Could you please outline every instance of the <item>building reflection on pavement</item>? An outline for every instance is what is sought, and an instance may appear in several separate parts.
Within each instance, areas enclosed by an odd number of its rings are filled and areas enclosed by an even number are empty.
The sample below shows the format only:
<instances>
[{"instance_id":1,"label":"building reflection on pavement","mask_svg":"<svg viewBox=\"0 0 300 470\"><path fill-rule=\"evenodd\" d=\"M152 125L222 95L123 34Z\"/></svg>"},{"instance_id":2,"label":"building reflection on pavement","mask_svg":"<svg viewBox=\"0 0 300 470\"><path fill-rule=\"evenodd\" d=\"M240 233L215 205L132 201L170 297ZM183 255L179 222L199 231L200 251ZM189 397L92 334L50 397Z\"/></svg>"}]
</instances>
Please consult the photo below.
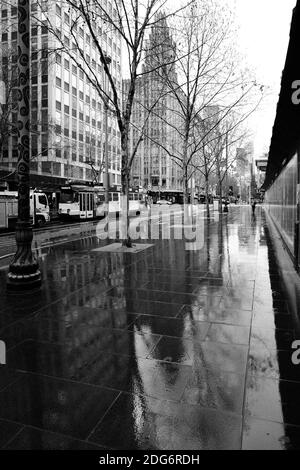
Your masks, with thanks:
<instances>
[{"instance_id":1,"label":"building reflection on pavement","mask_svg":"<svg viewBox=\"0 0 300 470\"><path fill-rule=\"evenodd\" d=\"M290 360L291 343L300 333L282 290L275 257L264 218L260 213L253 219L248 208L235 208L224 221L205 223L205 246L200 251L185 251L181 240L155 241L151 249L135 255L92 252L101 243L93 237L44 250L43 269L44 285L42 291L29 299L5 298L1 310L0 336L7 344L7 368L0 368L0 447L21 448L206 449L273 448L300 448L300 408L297 403L300 389L300 369L293 366Z\"/></svg>"}]
</instances>

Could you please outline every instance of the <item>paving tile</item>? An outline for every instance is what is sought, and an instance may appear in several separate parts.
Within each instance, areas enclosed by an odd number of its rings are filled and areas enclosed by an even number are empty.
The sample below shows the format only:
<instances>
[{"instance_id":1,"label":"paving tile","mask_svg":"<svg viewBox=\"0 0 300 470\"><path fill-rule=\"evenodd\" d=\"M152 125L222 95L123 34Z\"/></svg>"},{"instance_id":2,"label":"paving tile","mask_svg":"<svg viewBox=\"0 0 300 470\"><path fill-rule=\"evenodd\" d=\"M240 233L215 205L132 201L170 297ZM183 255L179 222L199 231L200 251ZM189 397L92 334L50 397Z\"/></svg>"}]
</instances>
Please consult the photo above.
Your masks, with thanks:
<instances>
[{"instance_id":1,"label":"paving tile","mask_svg":"<svg viewBox=\"0 0 300 470\"><path fill-rule=\"evenodd\" d=\"M0 365L0 392L11 384L15 382L20 379L22 375L18 372L13 369L14 368L9 367L6 365Z\"/></svg>"},{"instance_id":2,"label":"paving tile","mask_svg":"<svg viewBox=\"0 0 300 470\"><path fill-rule=\"evenodd\" d=\"M188 340L184 338L180 338L162 337L156 346L148 356L148 358L156 359L161 361L165 361L183 364L190 365L192 364L192 349L193 345L192 341Z\"/></svg>"},{"instance_id":3,"label":"paving tile","mask_svg":"<svg viewBox=\"0 0 300 470\"><path fill-rule=\"evenodd\" d=\"M129 327L130 330L134 330L140 332L150 332L153 334L173 337L182 338L192 338L200 341L204 339L210 326L210 324L206 322L197 322L187 318L162 318L158 316L139 315L134 322Z\"/></svg>"},{"instance_id":4,"label":"paving tile","mask_svg":"<svg viewBox=\"0 0 300 470\"><path fill-rule=\"evenodd\" d=\"M189 317L197 321L209 322L214 323L221 323L231 325L250 327L252 318L252 312L248 311L243 311L230 309L226 310L222 310L218 308L218 305L214 306L211 306L207 303L203 302L203 305L198 305L186 306L179 311L178 317Z\"/></svg>"},{"instance_id":5,"label":"paving tile","mask_svg":"<svg viewBox=\"0 0 300 470\"><path fill-rule=\"evenodd\" d=\"M273 421L280 423L286 423L292 425L300 425L300 409L298 405L300 389L300 383L270 379L253 375L250 375L247 380L245 412L247 416Z\"/></svg>"},{"instance_id":6,"label":"paving tile","mask_svg":"<svg viewBox=\"0 0 300 470\"><path fill-rule=\"evenodd\" d=\"M250 327L245 327L234 325L228 325L224 324L212 323L205 338L206 341L220 342L222 343L235 344L248 345L249 343Z\"/></svg>"},{"instance_id":7,"label":"paving tile","mask_svg":"<svg viewBox=\"0 0 300 470\"><path fill-rule=\"evenodd\" d=\"M300 427L296 426L290 426L274 422L255 419L248 419L244 424L242 450L299 450L300 446Z\"/></svg>"},{"instance_id":8,"label":"paving tile","mask_svg":"<svg viewBox=\"0 0 300 470\"><path fill-rule=\"evenodd\" d=\"M9 421L5 421L1 419L0 420L0 449L4 447L22 428L22 425Z\"/></svg>"},{"instance_id":9,"label":"paving tile","mask_svg":"<svg viewBox=\"0 0 300 470\"><path fill-rule=\"evenodd\" d=\"M64 434L84 440L118 396L118 392L97 387L89 386L61 380L29 374L25 374L19 382L13 384L0 393L0 418L26 425L31 425L42 429Z\"/></svg>"},{"instance_id":10,"label":"paving tile","mask_svg":"<svg viewBox=\"0 0 300 470\"><path fill-rule=\"evenodd\" d=\"M250 344L258 347L263 344L269 348L267 349L291 350L291 346L293 342L296 338L294 331L290 330L266 328L253 325L251 332L251 337Z\"/></svg>"},{"instance_id":11,"label":"paving tile","mask_svg":"<svg viewBox=\"0 0 300 470\"><path fill-rule=\"evenodd\" d=\"M182 307L182 305L151 301L130 299L126 299L126 303L127 311L131 313L136 313L148 315L166 317L175 318L179 313Z\"/></svg>"},{"instance_id":12,"label":"paving tile","mask_svg":"<svg viewBox=\"0 0 300 470\"><path fill-rule=\"evenodd\" d=\"M155 291L143 289L126 289L121 291L118 295L123 296L127 299L132 299L137 301L142 300L154 301L172 304L177 304L181 305L190 302L193 298L192 294L185 293L169 292L171 291L166 292L158 290Z\"/></svg>"},{"instance_id":13,"label":"paving tile","mask_svg":"<svg viewBox=\"0 0 300 470\"><path fill-rule=\"evenodd\" d=\"M193 284L189 283L187 284L181 281L176 283L176 282L169 281L171 282L163 282L163 283L155 281L155 282L151 281L143 285L143 290L152 291L163 293L165 292L172 296L172 293L187 294L192 294L194 291L196 287L196 283Z\"/></svg>"},{"instance_id":14,"label":"paving tile","mask_svg":"<svg viewBox=\"0 0 300 470\"><path fill-rule=\"evenodd\" d=\"M292 351L270 349L264 345L252 342L249 357L249 373L265 377L300 382L300 368L292 363Z\"/></svg>"},{"instance_id":15,"label":"paving tile","mask_svg":"<svg viewBox=\"0 0 300 470\"><path fill-rule=\"evenodd\" d=\"M261 311L255 311L253 317L253 327L259 327L267 329L294 329L294 322L292 316L288 314L283 313L278 313L272 314Z\"/></svg>"},{"instance_id":16,"label":"paving tile","mask_svg":"<svg viewBox=\"0 0 300 470\"><path fill-rule=\"evenodd\" d=\"M74 439L64 435L33 428L26 426L13 440L12 439L4 449L9 450L75 450L104 451L105 449L94 444Z\"/></svg>"},{"instance_id":17,"label":"paving tile","mask_svg":"<svg viewBox=\"0 0 300 470\"><path fill-rule=\"evenodd\" d=\"M142 357L146 358L151 352L160 339L160 335L152 335L149 333L141 334L124 330L109 329L97 328L93 325L89 327L81 325L80 336L76 338L81 340L81 344L74 343L74 336L62 337L60 343L44 342L28 340L7 352L8 360L11 367L19 367L21 370L38 372L42 373L50 367L54 375L60 374L59 367L63 367L62 374L64 370L71 372L76 364L82 365L81 355L84 353L85 361L92 360L96 357L101 358L100 351L102 356L115 354ZM50 358L58 358L54 363ZM59 360L62 356L65 360ZM69 369L72 365L73 360L73 367Z\"/></svg>"},{"instance_id":18,"label":"paving tile","mask_svg":"<svg viewBox=\"0 0 300 470\"><path fill-rule=\"evenodd\" d=\"M182 402L194 405L200 405L204 407L219 409L226 411L242 414L244 393L245 377L237 374L211 370L207 368L203 368L193 367L182 398Z\"/></svg>"},{"instance_id":19,"label":"paving tile","mask_svg":"<svg viewBox=\"0 0 300 470\"><path fill-rule=\"evenodd\" d=\"M179 450L240 449L241 418L237 415L185 404L180 405L136 395L122 394L109 411L90 437L89 441L117 449L132 450L136 449L143 450Z\"/></svg>"},{"instance_id":20,"label":"paving tile","mask_svg":"<svg viewBox=\"0 0 300 470\"><path fill-rule=\"evenodd\" d=\"M195 342L191 340L163 337L162 338L148 357L159 360L189 365L206 370L219 370L244 374L246 368L248 348L246 346L225 344L209 342Z\"/></svg>"}]
</instances>

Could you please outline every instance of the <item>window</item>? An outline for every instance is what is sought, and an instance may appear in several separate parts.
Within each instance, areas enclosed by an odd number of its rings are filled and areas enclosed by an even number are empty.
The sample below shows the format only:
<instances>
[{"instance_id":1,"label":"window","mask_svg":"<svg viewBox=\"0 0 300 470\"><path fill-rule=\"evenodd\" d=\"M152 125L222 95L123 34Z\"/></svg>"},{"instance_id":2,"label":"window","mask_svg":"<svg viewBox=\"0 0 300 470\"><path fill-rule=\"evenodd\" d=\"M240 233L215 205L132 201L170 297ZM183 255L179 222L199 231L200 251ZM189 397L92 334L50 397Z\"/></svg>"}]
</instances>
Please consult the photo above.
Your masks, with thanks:
<instances>
[{"instance_id":1,"label":"window","mask_svg":"<svg viewBox=\"0 0 300 470\"><path fill-rule=\"evenodd\" d=\"M48 204L48 203L47 199L45 195L39 195L38 198L39 203L45 206L49 205Z\"/></svg>"},{"instance_id":2,"label":"window","mask_svg":"<svg viewBox=\"0 0 300 470\"><path fill-rule=\"evenodd\" d=\"M42 99L47 99L48 97L48 87L47 85L43 85L42 88Z\"/></svg>"}]
</instances>

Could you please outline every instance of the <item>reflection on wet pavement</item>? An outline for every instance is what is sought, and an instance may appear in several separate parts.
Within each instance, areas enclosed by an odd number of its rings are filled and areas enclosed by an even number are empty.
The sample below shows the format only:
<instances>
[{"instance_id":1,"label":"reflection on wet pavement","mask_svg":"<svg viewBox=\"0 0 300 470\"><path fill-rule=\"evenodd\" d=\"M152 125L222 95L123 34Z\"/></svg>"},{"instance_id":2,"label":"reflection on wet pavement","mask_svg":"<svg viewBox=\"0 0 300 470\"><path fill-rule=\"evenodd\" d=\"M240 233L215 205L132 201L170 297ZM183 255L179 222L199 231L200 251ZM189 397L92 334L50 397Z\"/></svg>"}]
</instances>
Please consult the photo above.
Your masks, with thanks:
<instances>
[{"instance_id":1,"label":"reflection on wet pavement","mask_svg":"<svg viewBox=\"0 0 300 470\"><path fill-rule=\"evenodd\" d=\"M198 251L186 251L182 240L156 240L148 250L136 254L97 252L91 250L106 244L92 237L42 249L41 265L44 281L42 290L30 296L7 296L4 290L5 272L1 271L0 339L7 344L7 366L0 366L0 447L11 449L211 449L300 449L300 366L293 366L291 359L291 343L300 337L300 329L289 309L288 298L283 290L264 215L251 219L250 209L237 207L221 222L205 223L205 245Z\"/></svg>"}]
</instances>

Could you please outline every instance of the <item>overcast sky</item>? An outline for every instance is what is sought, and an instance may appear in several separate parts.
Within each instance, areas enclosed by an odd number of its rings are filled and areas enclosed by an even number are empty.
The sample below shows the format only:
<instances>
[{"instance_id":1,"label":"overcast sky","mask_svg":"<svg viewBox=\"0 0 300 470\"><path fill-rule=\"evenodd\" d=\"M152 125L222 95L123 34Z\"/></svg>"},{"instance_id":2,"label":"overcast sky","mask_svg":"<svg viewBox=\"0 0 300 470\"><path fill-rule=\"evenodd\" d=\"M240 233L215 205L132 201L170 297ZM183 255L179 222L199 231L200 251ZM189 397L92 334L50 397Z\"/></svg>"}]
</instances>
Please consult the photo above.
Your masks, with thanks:
<instances>
[{"instance_id":1,"label":"overcast sky","mask_svg":"<svg viewBox=\"0 0 300 470\"><path fill-rule=\"evenodd\" d=\"M249 120L247 124L253 135L255 158L259 158L263 153L269 150L270 143L280 88L281 76L285 61L289 39L289 35L293 9L296 4L296 0L217 0L223 7L226 2L236 13L236 21L239 32L238 45L241 53L245 58L245 64L255 71L258 82L263 84L270 88L269 96L259 110ZM169 0L171 6L184 4L186 0Z\"/></svg>"},{"instance_id":2,"label":"overcast sky","mask_svg":"<svg viewBox=\"0 0 300 470\"><path fill-rule=\"evenodd\" d=\"M255 157L259 157L262 152L268 150L273 126L280 87L281 75L284 65L288 44L292 12L297 0L226 0L236 8L237 20L240 26L240 48L242 53L246 56L249 63L256 71L258 80L271 87L271 95L264 105L260 112L256 113L249 124L254 134Z\"/></svg>"}]
</instances>

